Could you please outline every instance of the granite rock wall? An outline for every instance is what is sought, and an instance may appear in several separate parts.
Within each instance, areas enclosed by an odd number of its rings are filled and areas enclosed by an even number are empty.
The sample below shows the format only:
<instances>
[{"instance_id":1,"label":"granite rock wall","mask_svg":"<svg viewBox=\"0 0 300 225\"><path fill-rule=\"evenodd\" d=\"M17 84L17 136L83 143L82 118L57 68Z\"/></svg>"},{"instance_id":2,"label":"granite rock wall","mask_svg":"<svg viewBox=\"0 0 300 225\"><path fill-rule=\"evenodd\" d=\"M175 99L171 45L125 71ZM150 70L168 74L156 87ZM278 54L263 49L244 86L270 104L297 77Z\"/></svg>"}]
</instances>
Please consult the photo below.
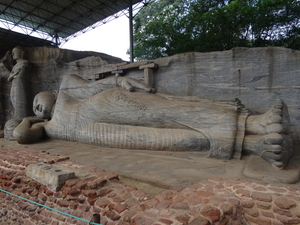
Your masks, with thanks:
<instances>
[{"instance_id":1,"label":"granite rock wall","mask_svg":"<svg viewBox=\"0 0 300 225\"><path fill-rule=\"evenodd\" d=\"M29 60L32 64L30 79L31 93L32 99L39 91L57 90L64 75L69 74L76 74L85 77L86 74L94 74L101 68L115 68L115 63L123 62L121 59L101 53L82 51L75 51L50 47L24 47L26 53L24 58ZM13 65L13 62L11 52L8 52L4 58L0 59L0 103L0 110L4 112L0 117L0 127L4 125L5 121L13 117L13 108L10 102L10 91L11 83L7 81L11 69Z\"/></svg>"},{"instance_id":2,"label":"granite rock wall","mask_svg":"<svg viewBox=\"0 0 300 225\"><path fill-rule=\"evenodd\" d=\"M194 95L209 99L228 99L239 98L243 104L254 112L261 113L266 112L276 99L283 99L288 106L291 122L291 136L295 143L299 144L300 138L300 109L299 105L300 91L300 51L278 47L268 47L264 48L237 48L227 51L203 53L194 52L181 54L169 57L160 58L153 61L158 64L158 69L154 70L154 83L157 90L165 93L177 95L192 96Z\"/></svg>"},{"instance_id":3,"label":"granite rock wall","mask_svg":"<svg viewBox=\"0 0 300 225\"><path fill-rule=\"evenodd\" d=\"M264 48L235 48L231 50L205 53L191 52L147 61L156 63L158 67L153 69L154 85L157 91L175 95L192 96L198 96L209 99L230 99L239 98L245 106L258 113L264 113L278 99L283 99L288 106L291 119L291 136L295 143L300 143L300 108L298 102L300 91L300 80L299 76L300 68L300 52L285 48L277 47L268 47ZM56 48L41 47L37 48L26 48L27 54L26 58L33 63L31 82L33 96L39 91L52 90L58 90L62 77L67 74L76 74L86 79L91 79L112 74L111 72L120 68L121 59L95 52L79 52ZM9 100L10 83L5 81L9 73L0 62L1 92L2 113L1 126L8 119L12 117L12 107ZM134 68L124 69L122 75L133 77L142 80L145 74L138 66Z\"/></svg>"}]
</instances>

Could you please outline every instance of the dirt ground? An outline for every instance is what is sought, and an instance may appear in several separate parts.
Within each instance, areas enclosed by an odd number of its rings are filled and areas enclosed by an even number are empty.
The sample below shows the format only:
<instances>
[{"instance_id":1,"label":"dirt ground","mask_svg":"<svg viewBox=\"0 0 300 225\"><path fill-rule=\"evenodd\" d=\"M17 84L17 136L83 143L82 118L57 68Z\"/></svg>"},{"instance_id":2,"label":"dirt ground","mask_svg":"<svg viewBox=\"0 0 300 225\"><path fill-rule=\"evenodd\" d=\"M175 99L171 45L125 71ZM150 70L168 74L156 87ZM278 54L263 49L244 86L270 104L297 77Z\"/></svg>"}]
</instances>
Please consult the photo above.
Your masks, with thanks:
<instances>
[{"instance_id":1,"label":"dirt ground","mask_svg":"<svg viewBox=\"0 0 300 225\"><path fill-rule=\"evenodd\" d=\"M234 159L230 160L223 160L207 158L206 153L194 152L184 152L152 151L106 148L73 142L69 142L49 139L38 143L27 145L28 147L45 151L51 154L69 156L71 160L78 162L82 164L117 173L122 181L131 185L136 186L140 189L151 194L157 194L162 190L174 186L181 185L186 187L196 182L213 177L220 177L226 179L233 178L247 180L259 180L273 183L292 184L300 189L299 175L300 169L300 155L296 153L290 161L289 165L283 170L277 170L260 158L255 156L243 156L241 160ZM12 148L21 146L15 141L10 141L0 138L0 148Z\"/></svg>"}]
</instances>

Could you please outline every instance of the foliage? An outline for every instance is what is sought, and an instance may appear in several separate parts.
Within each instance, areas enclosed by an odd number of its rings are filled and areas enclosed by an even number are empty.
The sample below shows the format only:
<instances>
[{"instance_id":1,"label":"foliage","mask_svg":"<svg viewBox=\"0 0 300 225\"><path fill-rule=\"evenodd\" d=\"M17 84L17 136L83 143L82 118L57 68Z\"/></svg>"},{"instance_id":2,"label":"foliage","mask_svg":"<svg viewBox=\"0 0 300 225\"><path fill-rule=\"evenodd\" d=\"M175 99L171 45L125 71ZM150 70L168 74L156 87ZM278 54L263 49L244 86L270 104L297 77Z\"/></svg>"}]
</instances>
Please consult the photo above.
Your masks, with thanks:
<instances>
[{"instance_id":1,"label":"foliage","mask_svg":"<svg viewBox=\"0 0 300 225\"><path fill-rule=\"evenodd\" d=\"M282 46L300 50L300 0L158 0L143 9L134 19L134 52L136 59L143 60L157 58L192 51L198 51L202 52L209 51L227 50L236 47Z\"/></svg>"}]
</instances>

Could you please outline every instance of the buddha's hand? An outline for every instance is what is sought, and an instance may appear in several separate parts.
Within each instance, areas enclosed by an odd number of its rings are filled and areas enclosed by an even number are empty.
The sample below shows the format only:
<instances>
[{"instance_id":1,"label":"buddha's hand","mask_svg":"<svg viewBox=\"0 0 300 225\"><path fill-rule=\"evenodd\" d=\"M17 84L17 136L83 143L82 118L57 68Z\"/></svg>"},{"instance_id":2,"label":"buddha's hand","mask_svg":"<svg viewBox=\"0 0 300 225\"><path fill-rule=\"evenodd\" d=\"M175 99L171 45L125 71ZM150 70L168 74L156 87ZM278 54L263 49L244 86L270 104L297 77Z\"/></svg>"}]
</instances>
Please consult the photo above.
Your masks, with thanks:
<instances>
[{"instance_id":1,"label":"buddha's hand","mask_svg":"<svg viewBox=\"0 0 300 225\"><path fill-rule=\"evenodd\" d=\"M147 92L151 93L155 93L155 89L150 87L147 85L135 79L127 77L116 77L116 84L120 86L124 89L131 92L136 90L137 89Z\"/></svg>"}]
</instances>

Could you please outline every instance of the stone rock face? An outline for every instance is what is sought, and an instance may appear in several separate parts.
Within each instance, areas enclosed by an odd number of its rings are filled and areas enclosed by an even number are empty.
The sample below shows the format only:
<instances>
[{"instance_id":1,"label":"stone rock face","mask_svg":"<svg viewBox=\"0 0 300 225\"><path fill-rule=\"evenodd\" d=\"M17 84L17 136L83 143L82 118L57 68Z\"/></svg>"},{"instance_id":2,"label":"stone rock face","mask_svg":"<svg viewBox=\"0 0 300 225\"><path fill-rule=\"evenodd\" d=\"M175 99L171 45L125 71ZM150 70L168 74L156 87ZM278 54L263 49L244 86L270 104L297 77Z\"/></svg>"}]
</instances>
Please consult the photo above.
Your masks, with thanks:
<instances>
[{"instance_id":1,"label":"stone rock face","mask_svg":"<svg viewBox=\"0 0 300 225\"><path fill-rule=\"evenodd\" d=\"M112 71L115 67L115 63L123 62L121 59L101 53L91 52L85 52L75 51L50 47L24 47L26 54L26 59L32 63L29 81L31 89L32 102L34 96L40 91L58 90L61 81L64 75L71 74L76 74L86 78L88 75L95 74L102 68L110 67ZM4 58L0 60L0 110L5 112L0 117L0 125L2 125L13 116L13 108L10 102L10 95L11 83L7 81L7 79L13 66L11 52L8 52Z\"/></svg>"},{"instance_id":2,"label":"stone rock face","mask_svg":"<svg viewBox=\"0 0 300 225\"><path fill-rule=\"evenodd\" d=\"M278 47L267 47L265 48L237 48L227 51L203 53L191 52L153 60L148 62L153 62L158 66L153 71L153 85L157 91L173 95L190 96L197 96L209 99L230 99L239 98L243 104L255 112L264 113L278 99L282 99L288 105L291 122L291 135L293 142L299 144L300 126L298 99L300 87L300 81L298 77L300 52ZM62 77L68 74L76 74L86 79L98 74L112 74L108 72L123 68L123 75L139 79L143 79L145 72L143 70L121 67L115 64L123 62L122 60L108 55L91 52L78 52L56 48L40 47L38 48L26 48L27 58L33 64L32 69L31 86L33 95L40 91L53 90L58 90ZM12 108L9 101L10 84L6 80L9 73L5 68L4 63L0 65L1 87L1 101L4 112L1 124L11 118ZM143 66L143 61L137 63Z\"/></svg>"},{"instance_id":3,"label":"stone rock face","mask_svg":"<svg viewBox=\"0 0 300 225\"><path fill-rule=\"evenodd\" d=\"M244 105L255 112L260 113L266 112L269 107L278 99L283 99L288 106L291 123L291 135L293 142L299 144L300 136L299 100L300 88L299 69L300 71L300 51L278 47L267 47L265 48L237 48L227 51L222 51L203 53L194 52L181 54L153 60L158 66L158 69L154 70L154 83L155 87L158 91L170 94L188 96L198 96L209 99L226 99L239 98Z\"/></svg>"}]
</instances>

